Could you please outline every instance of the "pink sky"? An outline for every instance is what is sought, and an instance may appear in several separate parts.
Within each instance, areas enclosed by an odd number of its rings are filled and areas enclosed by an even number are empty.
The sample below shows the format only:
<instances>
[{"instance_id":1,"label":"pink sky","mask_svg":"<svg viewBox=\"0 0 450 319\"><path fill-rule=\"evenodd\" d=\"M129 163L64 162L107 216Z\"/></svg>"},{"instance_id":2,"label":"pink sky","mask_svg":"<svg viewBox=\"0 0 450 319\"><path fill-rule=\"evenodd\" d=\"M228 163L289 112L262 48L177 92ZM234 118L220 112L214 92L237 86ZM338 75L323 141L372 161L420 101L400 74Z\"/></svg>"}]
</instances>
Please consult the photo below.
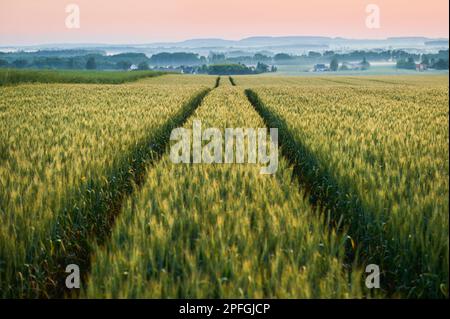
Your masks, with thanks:
<instances>
[{"instance_id":1,"label":"pink sky","mask_svg":"<svg viewBox=\"0 0 450 319\"><path fill-rule=\"evenodd\" d=\"M336 36L352 38L379 38L397 36L409 36L448 37L449 11L449 0L307 0L156 0L0 0L0 45L14 45L21 44L98 42L105 43L146 43L158 41L172 41L203 37L234 39L257 35L305 35ZM65 7L71 3L79 4L81 14L80 19L81 29L67 29L65 25L66 14ZM368 29L365 24L367 4L377 4L381 11L381 29Z\"/></svg>"}]
</instances>

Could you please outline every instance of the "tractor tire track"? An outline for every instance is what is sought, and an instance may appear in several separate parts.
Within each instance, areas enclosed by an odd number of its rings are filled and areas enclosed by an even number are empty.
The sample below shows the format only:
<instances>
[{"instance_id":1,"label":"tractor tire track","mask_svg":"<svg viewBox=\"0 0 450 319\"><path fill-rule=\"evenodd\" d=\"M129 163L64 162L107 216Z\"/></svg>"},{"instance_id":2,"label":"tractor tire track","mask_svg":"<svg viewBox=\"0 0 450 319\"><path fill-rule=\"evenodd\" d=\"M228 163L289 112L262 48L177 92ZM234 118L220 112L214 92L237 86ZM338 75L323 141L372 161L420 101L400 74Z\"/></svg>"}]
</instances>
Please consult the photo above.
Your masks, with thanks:
<instances>
[{"instance_id":1,"label":"tractor tire track","mask_svg":"<svg viewBox=\"0 0 450 319\"><path fill-rule=\"evenodd\" d=\"M361 201L355 193L341 188L340 184L333 176L331 171L326 165L322 165L313 152L293 135L284 119L268 109L259 98L257 94L250 89L246 89L245 93L249 101L268 127L276 127L279 131L279 142L280 154L293 166L293 178L297 180L300 186L305 192L311 205L320 208L325 212L330 229L343 234L345 239L346 261L345 267L351 269L351 265L357 262L358 266L374 263L380 265L381 256L374 252L379 243L370 242L369 238L375 240L375 232L366 233L365 214Z\"/></svg>"},{"instance_id":2,"label":"tractor tire track","mask_svg":"<svg viewBox=\"0 0 450 319\"><path fill-rule=\"evenodd\" d=\"M388 242L381 221L369 211L365 209L361 200L354 189L341 184L333 175L331 170L326 163L322 163L317 157L302 141L298 140L290 130L285 119L267 108L255 92L246 88L245 93L248 99L268 127L277 127L279 131L279 142L280 152L294 168L293 177L299 181L300 187L304 188L309 197L310 203L323 209L327 215L327 221L332 229L346 236L346 267L351 268L351 264L364 269L366 265L376 264L383 270L381 274L384 283L383 292L387 296L398 296L398 287L402 285L402 279L396 276L394 248Z\"/></svg>"},{"instance_id":3,"label":"tractor tire track","mask_svg":"<svg viewBox=\"0 0 450 319\"><path fill-rule=\"evenodd\" d=\"M63 247L57 247L56 259L52 261L38 260L39 278L46 278L44 287L39 287L39 298L78 298L80 289L70 290L66 288L65 281L68 275L65 271L66 265L75 264L80 267L81 277L81 285L85 284L90 272L93 243L101 246L105 244L110 237L116 217L120 214L124 201L130 196L141 186L145 178L147 170L159 160L165 153L169 144L172 130L183 125L202 103L205 97L214 89L220 85L220 77L217 77L215 87L202 90L194 96L171 118L146 138L134 146L129 152L124 163L114 175L107 177L106 183L92 180L87 182L88 190L86 207L81 208L67 208L60 218L75 217L85 215L90 216L85 221L89 228L88 232L75 229L67 229L62 222L58 221L52 236L54 241L66 243ZM29 268L28 273L24 271L26 279L31 278L37 278L36 271ZM95 213L85 214L89 211Z\"/></svg>"}]
</instances>

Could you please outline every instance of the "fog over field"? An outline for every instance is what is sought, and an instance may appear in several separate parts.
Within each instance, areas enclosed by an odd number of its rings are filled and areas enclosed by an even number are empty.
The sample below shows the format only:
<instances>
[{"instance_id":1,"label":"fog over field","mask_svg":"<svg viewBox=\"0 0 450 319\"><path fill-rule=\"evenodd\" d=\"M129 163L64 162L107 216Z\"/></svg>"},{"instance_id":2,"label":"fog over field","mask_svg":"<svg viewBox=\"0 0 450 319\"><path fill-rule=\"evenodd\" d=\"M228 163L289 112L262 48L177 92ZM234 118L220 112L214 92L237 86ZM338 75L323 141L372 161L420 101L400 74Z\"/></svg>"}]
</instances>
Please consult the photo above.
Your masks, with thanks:
<instances>
[{"instance_id":1,"label":"fog over field","mask_svg":"<svg viewBox=\"0 0 450 319\"><path fill-rule=\"evenodd\" d=\"M304 54L311 50L322 52L328 50L347 52L353 50L367 50L402 49L414 52L430 53L449 48L448 38L402 37L379 39L353 39L312 36L285 36L279 37L257 36L240 39L236 41L217 38L205 39L191 39L179 42L167 42L135 44L116 44L112 45L105 43L61 43L26 46L8 46L0 44L0 52L8 52L20 50L29 51L48 49L78 49L103 50L110 54L116 54L126 52L142 52L150 55L160 52L176 52L183 51L201 54L207 54L211 51L229 52L238 51L249 53L254 53L262 51L273 54L284 52L292 54Z\"/></svg>"}]
</instances>

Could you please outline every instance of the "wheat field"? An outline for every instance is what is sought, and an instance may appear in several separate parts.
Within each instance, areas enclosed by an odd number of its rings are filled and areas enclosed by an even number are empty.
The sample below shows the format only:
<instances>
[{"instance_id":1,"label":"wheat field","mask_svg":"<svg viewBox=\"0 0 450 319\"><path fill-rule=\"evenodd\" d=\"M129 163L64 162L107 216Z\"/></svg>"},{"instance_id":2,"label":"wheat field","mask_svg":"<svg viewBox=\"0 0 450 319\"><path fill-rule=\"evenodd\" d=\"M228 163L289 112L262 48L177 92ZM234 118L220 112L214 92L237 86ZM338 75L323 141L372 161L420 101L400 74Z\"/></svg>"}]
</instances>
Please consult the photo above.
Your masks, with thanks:
<instances>
[{"instance_id":1,"label":"wheat field","mask_svg":"<svg viewBox=\"0 0 450 319\"><path fill-rule=\"evenodd\" d=\"M227 77L165 75L123 84L19 84L0 87L0 297L33 298L448 298L448 253L449 139L448 76L334 76L312 77L243 76ZM276 175L261 175L256 164L174 164L170 157L170 132L177 127L192 128L195 119L207 127L277 128L279 133L279 161ZM67 264L79 264L82 271L82 288L71 292L64 285ZM380 289L370 289L365 285L366 267L375 263L381 270Z\"/></svg>"}]
</instances>

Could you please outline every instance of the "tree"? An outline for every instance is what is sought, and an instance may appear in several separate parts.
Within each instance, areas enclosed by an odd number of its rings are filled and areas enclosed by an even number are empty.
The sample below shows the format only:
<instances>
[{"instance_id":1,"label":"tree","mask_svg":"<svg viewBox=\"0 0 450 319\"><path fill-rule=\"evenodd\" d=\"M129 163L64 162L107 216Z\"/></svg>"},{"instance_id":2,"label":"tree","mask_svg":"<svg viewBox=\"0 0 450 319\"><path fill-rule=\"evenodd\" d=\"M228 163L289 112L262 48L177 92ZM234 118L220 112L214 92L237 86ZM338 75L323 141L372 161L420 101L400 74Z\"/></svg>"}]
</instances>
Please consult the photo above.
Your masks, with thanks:
<instances>
[{"instance_id":1,"label":"tree","mask_svg":"<svg viewBox=\"0 0 450 319\"><path fill-rule=\"evenodd\" d=\"M366 57L364 57L362 62L360 63L361 67L362 70L366 70L370 68L370 64L367 60Z\"/></svg>"},{"instance_id":2,"label":"tree","mask_svg":"<svg viewBox=\"0 0 450 319\"><path fill-rule=\"evenodd\" d=\"M68 69L74 69L75 67L75 62L74 58L69 58L67 62L67 65Z\"/></svg>"},{"instance_id":3,"label":"tree","mask_svg":"<svg viewBox=\"0 0 450 319\"><path fill-rule=\"evenodd\" d=\"M279 53L274 56L274 60L277 61L291 60L292 58L293 57L289 55L284 53Z\"/></svg>"},{"instance_id":4,"label":"tree","mask_svg":"<svg viewBox=\"0 0 450 319\"><path fill-rule=\"evenodd\" d=\"M313 58L320 58L322 56L320 52L311 51L309 52L308 53L308 57Z\"/></svg>"},{"instance_id":5,"label":"tree","mask_svg":"<svg viewBox=\"0 0 450 319\"><path fill-rule=\"evenodd\" d=\"M449 69L449 60L439 59L433 66L434 69L441 70Z\"/></svg>"},{"instance_id":6,"label":"tree","mask_svg":"<svg viewBox=\"0 0 450 319\"><path fill-rule=\"evenodd\" d=\"M61 68L59 69L67 67L67 63L63 58L55 57L46 57L45 60L45 64L50 68L54 68L56 69Z\"/></svg>"},{"instance_id":7,"label":"tree","mask_svg":"<svg viewBox=\"0 0 450 319\"><path fill-rule=\"evenodd\" d=\"M209 73L208 72L208 66L205 64L203 65L198 69L198 73L203 74Z\"/></svg>"},{"instance_id":8,"label":"tree","mask_svg":"<svg viewBox=\"0 0 450 319\"><path fill-rule=\"evenodd\" d=\"M149 64L146 62L141 62L140 64L139 62L138 69L141 70L149 70Z\"/></svg>"},{"instance_id":9,"label":"tree","mask_svg":"<svg viewBox=\"0 0 450 319\"><path fill-rule=\"evenodd\" d=\"M201 61L198 54L182 52L169 53L167 52L163 52L152 55L149 62L152 65L166 66L171 65L197 65L201 63Z\"/></svg>"},{"instance_id":10,"label":"tree","mask_svg":"<svg viewBox=\"0 0 450 319\"><path fill-rule=\"evenodd\" d=\"M330 70L333 71L337 71L339 67L339 63L337 59L338 58L333 58L331 61L330 66Z\"/></svg>"},{"instance_id":11,"label":"tree","mask_svg":"<svg viewBox=\"0 0 450 319\"><path fill-rule=\"evenodd\" d=\"M263 54L257 53L256 53L253 58L254 61L261 62L267 62L271 61L271 58L270 57Z\"/></svg>"},{"instance_id":12,"label":"tree","mask_svg":"<svg viewBox=\"0 0 450 319\"><path fill-rule=\"evenodd\" d=\"M131 62L127 61L119 61L117 64L117 66L119 69L126 70L130 69L130 68L132 64Z\"/></svg>"},{"instance_id":13,"label":"tree","mask_svg":"<svg viewBox=\"0 0 450 319\"><path fill-rule=\"evenodd\" d=\"M9 65L8 61L1 59L0 60L0 67L5 67Z\"/></svg>"},{"instance_id":14,"label":"tree","mask_svg":"<svg viewBox=\"0 0 450 319\"><path fill-rule=\"evenodd\" d=\"M256 68L256 72L259 73L265 73L269 71L269 66L266 64L259 62L258 61Z\"/></svg>"},{"instance_id":15,"label":"tree","mask_svg":"<svg viewBox=\"0 0 450 319\"><path fill-rule=\"evenodd\" d=\"M214 65L210 65L208 68L208 74L217 75L224 75L243 74L253 74L254 72L252 69L242 64L216 64Z\"/></svg>"},{"instance_id":16,"label":"tree","mask_svg":"<svg viewBox=\"0 0 450 319\"><path fill-rule=\"evenodd\" d=\"M209 61L212 63L216 63L223 62L226 60L225 54L219 53L211 53L209 57Z\"/></svg>"},{"instance_id":17,"label":"tree","mask_svg":"<svg viewBox=\"0 0 450 319\"><path fill-rule=\"evenodd\" d=\"M12 62L14 63L12 63L14 67L19 68L25 68L28 64L28 62L26 60L22 59L18 59L14 61Z\"/></svg>"},{"instance_id":18,"label":"tree","mask_svg":"<svg viewBox=\"0 0 450 319\"><path fill-rule=\"evenodd\" d=\"M416 69L416 65L414 59L411 57L410 56L407 60L403 59L398 60L397 63L397 68L402 69L408 69L412 70Z\"/></svg>"},{"instance_id":19,"label":"tree","mask_svg":"<svg viewBox=\"0 0 450 319\"><path fill-rule=\"evenodd\" d=\"M86 64L86 69L91 70L93 70L97 68L96 62L94 57L89 57Z\"/></svg>"},{"instance_id":20,"label":"tree","mask_svg":"<svg viewBox=\"0 0 450 319\"><path fill-rule=\"evenodd\" d=\"M428 57L429 56L424 55L423 54L421 63L424 65L428 66L430 65L430 61Z\"/></svg>"}]
</instances>

